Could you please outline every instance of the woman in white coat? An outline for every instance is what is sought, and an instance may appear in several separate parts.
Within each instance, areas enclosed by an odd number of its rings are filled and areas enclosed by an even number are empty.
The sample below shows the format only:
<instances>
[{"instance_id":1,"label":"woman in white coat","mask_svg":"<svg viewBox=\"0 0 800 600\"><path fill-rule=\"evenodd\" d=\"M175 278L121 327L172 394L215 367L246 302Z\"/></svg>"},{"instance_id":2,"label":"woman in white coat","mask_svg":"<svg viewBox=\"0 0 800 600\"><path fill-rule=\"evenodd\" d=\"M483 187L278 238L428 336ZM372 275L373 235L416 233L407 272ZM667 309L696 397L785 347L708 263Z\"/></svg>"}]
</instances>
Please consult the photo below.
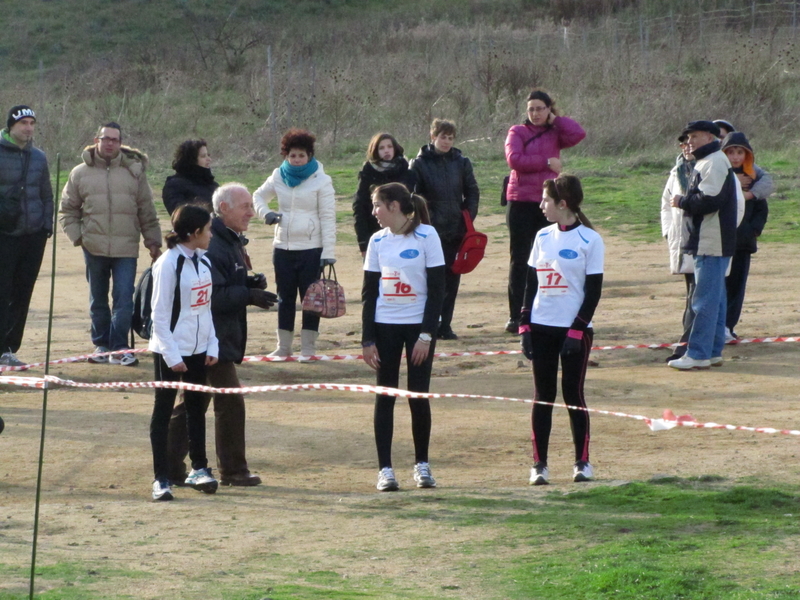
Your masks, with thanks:
<instances>
[{"instance_id":1,"label":"woman in white coat","mask_svg":"<svg viewBox=\"0 0 800 600\"><path fill-rule=\"evenodd\" d=\"M692 175L694 163L693 157L689 152L685 134L677 138L682 153L677 157L675 165L672 169L662 195L661 208L661 222L662 236L667 240L670 259L670 273L675 274L682 274L685 280L686 290L686 302L682 320L683 328L683 333L679 341L685 345L675 347L674 353L667 358L667 362L681 357L685 352L694 319L694 313L691 307L693 293L695 284L694 275L694 267L692 257L683 253L682 247L687 240L689 235L683 215L683 210L671 206L670 200L675 195L685 195Z\"/></svg>"},{"instance_id":2,"label":"woman in white coat","mask_svg":"<svg viewBox=\"0 0 800 600\"><path fill-rule=\"evenodd\" d=\"M278 319L278 347L270 356L288 357L292 355L292 345L298 291L301 301L311 283L318 279L322 267L335 263L336 220L334 191L330 177L324 173L323 166L314 157L315 136L303 129L289 129L281 139L281 154L286 159L254 194L254 205L259 215L269 225L275 224L273 262L279 302ZM319 327L319 316L304 312L302 316L301 341L301 357L314 356ZM269 203L277 197L277 208L273 210Z\"/></svg>"}]
</instances>

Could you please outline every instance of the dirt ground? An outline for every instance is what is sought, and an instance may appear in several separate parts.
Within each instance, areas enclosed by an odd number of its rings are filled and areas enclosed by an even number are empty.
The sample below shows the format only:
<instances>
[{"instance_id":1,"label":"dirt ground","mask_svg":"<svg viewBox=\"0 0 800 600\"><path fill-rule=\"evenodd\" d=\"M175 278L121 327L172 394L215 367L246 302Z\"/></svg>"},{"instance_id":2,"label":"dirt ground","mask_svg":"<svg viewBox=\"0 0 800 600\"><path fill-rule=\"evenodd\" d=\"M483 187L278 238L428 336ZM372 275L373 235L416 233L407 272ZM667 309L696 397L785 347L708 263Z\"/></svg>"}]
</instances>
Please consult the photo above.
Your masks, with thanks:
<instances>
[{"instance_id":1,"label":"dirt ground","mask_svg":"<svg viewBox=\"0 0 800 600\"><path fill-rule=\"evenodd\" d=\"M251 468L266 484L254 489L224 488L211 497L180 487L175 503L150 503L152 471L148 435L152 390L98 391L60 389L49 392L38 557L38 565L72 564L93 565L97 575L86 588L142 598L212 598L217 587L237 583L265 588L304 571L332 571L347 577L400 578L433 597L494 598L479 576L456 569L460 546L486 529L456 529L432 521L423 531L394 516L422 493L411 486L413 455L408 409L398 400L393 461L403 490L397 494L376 494L377 465L372 432L372 396L358 393L298 392L251 396L248 400L248 456ZM703 421L798 430L798 343L726 346L724 367L705 372L677 372L665 366L666 349L596 351L587 380L587 401L592 408L657 417L666 409ZM530 459L529 405L503 400L433 400L432 468L440 486L428 498L470 495L530 498L554 490L571 490L571 443L566 411L555 411L550 467L553 485L545 490L527 487ZM593 414L591 456L600 486L623 480L646 480L658 474L688 477L706 474L800 483L799 439L795 436L685 429L653 433L641 421ZM594 320L597 345L675 342L679 333L684 288L682 279L668 274L665 244L635 244L608 235L603 298ZM21 569L0 579L0 594L27 592L43 393L0 387L0 414L7 424L0 440L0 564ZM492 236L487 257L475 272L464 277L453 323L460 340L439 344L438 351L518 350L517 338L503 332L506 315L507 238L501 216L481 217L477 226ZM753 261L744 312L737 332L744 338L800 334L800 264L795 247L764 244ZM516 356L444 358L435 360L433 390L527 398L533 394L528 361ZM91 352L83 256L59 233L52 358L66 357ZM359 353L361 259L356 249L339 244L337 270L348 296L348 315L322 322L319 351L328 355ZM361 360L307 364L248 363L239 370L245 384L333 382L373 383L373 374ZM79 363L53 366L52 375L88 382L152 380L152 362L146 355L137 368ZM21 359L31 362L44 360L50 266L48 254L35 294ZM248 354L264 354L274 349L275 312L251 311ZM270 231L254 222L249 249L256 269L266 272L272 286ZM114 576L127 569L151 574L143 578ZM38 591L53 583L39 578Z\"/></svg>"}]
</instances>

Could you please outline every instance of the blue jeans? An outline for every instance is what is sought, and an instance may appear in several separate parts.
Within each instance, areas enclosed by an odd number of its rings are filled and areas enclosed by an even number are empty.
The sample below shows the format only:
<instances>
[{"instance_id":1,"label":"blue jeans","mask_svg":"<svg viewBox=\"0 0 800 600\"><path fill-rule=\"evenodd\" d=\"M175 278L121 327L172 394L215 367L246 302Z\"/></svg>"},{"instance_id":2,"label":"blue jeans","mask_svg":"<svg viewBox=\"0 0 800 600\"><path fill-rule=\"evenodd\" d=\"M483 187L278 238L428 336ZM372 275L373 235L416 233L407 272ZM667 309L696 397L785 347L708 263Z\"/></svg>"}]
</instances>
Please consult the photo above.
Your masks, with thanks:
<instances>
[{"instance_id":1,"label":"blue jeans","mask_svg":"<svg viewBox=\"0 0 800 600\"><path fill-rule=\"evenodd\" d=\"M116 258L92 255L84 249L86 268L86 276L90 291L91 336L93 344L113 350L128 349L128 338L133 310L133 297L138 259L127 257ZM109 307L109 282L113 281L112 295L113 311Z\"/></svg>"},{"instance_id":2,"label":"blue jeans","mask_svg":"<svg viewBox=\"0 0 800 600\"><path fill-rule=\"evenodd\" d=\"M695 287L692 302L692 310L696 313L688 343L687 356L697 360L703 360L721 356L725 340L725 326L727 299L725 281L725 275L730 257L699 255L694 257Z\"/></svg>"}]
</instances>

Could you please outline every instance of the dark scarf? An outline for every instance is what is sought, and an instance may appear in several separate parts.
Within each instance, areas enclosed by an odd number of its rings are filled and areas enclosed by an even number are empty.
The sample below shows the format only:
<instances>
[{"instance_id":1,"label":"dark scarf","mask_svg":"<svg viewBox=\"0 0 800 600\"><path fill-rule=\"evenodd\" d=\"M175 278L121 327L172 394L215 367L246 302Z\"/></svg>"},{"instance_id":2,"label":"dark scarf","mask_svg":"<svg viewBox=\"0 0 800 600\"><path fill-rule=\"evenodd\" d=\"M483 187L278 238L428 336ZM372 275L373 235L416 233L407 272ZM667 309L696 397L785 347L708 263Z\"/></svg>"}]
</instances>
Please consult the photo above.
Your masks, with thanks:
<instances>
[{"instance_id":1,"label":"dark scarf","mask_svg":"<svg viewBox=\"0 0 800 600\"><path fill-rule=\"evenodd\" d=\"M186 168L182 168L180 171L176 171L180 176L197 183L205 185L212 185L215 183L215 179L209 168L205 168L196 164L194 165L190 165Z\"/></svg>"}]
</instances>

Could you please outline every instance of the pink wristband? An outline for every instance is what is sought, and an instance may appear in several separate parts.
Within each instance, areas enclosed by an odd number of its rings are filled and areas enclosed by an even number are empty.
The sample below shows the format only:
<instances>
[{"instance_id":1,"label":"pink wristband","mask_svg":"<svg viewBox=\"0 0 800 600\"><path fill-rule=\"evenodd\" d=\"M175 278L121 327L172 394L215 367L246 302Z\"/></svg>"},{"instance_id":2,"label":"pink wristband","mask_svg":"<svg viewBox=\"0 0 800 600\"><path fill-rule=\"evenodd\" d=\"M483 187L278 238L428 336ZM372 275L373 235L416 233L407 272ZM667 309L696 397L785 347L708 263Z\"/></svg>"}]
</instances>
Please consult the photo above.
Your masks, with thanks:
<instances>
[{"instance_id":1,"label":"pink wristband","mask_svg":"<svg viewBox=\"0 0 800 600\"><path fill-rule=\"evenodd\" d=\"M518 334L522 334L528 332L530 332L530 326L526 324L527 325L520 325L518 329Z\"/></svg>"},{"instance_id":2,"label":"pink wristband","mask_svg":"<svg viewBox=\"0 0 800 600\"><path fill-rule=\"evenodd\" d=\"M583 332L579 330L571 329L569 329L567 333L567 337L579 340L581 340L583 336Z\"/></svg>"}]
</instances>

